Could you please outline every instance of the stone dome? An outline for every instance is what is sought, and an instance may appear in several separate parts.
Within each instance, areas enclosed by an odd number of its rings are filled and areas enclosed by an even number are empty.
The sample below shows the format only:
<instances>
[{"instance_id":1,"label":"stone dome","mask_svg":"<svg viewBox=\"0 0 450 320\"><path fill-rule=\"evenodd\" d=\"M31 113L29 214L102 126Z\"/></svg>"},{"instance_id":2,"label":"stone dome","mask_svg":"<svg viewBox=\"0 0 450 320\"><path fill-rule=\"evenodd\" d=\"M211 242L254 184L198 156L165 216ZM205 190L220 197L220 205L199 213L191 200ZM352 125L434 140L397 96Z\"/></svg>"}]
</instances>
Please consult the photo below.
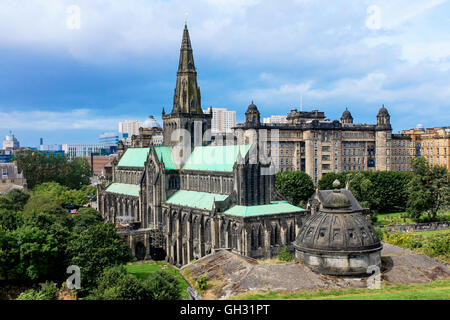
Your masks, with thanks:
<instances>
[{"instance_id":1,"label":"stone dome","mask_svg":"<svg viewBox=\"0 0 450 320\"><path fill-rule=\"evenodd\" d=\"M380 266L381 262L380 252L382 245L370 220L349 190L345 189L320 191L315 195L321 204L320 209L305 220L298 236L293 244L296 251L296 257L303 262L313 270L324 274L341 275L347 275L366 274L368 267L372 265Z\"/></svg>"},{"instance_id":2,"label":"stone dome","mask_svg":"<svg viewBox=\"0 0 450 320\"><path fill-rule=\"evenodd\" d=\"M253 100L250 105L248 107L247 112L252 111L258 111L257 107L253 102Z\"/></svg>"},{"instance_id":3,"label":"stone dome","mask_svg":"<svg viewBox=\"0 0 450 320\"><path fill-rule=\"evenodd\" d=\"M341 117L341 119L353 119L353 118L349 110L346 107L346 109L343 113Z\"/></svg>"},{"instance_id":4,"label":"stone dome","mask_svg":"<svg viewBox=\"0 0 450 320\"><path fill-rule=\"evenodd\" d=\"M387 110L384 106L383 104L382 107L379 109L378 116L389 116L389 114Z\"/></svg>"},{"instance_id":5,"label":"stone dome","mask_svg":"<svg viewBox=\"0 0 450 320\"><path fill-rule=\"evenodd\" d=\"M161 128L160 124L154 119L154 116L150 115L144 122L142 126L144 128Z\"/></svg>"}]
</instances>

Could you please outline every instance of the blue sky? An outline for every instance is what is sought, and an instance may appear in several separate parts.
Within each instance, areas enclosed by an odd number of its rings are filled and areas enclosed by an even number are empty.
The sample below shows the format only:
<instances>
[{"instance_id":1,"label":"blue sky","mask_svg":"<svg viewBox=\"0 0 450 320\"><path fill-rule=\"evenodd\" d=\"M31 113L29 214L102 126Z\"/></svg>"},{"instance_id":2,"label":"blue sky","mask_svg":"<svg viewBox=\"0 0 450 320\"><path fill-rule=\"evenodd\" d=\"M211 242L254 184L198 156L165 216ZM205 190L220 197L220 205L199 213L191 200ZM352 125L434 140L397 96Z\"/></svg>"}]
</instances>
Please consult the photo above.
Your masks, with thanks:
<instances>
[{"instance_id":1,"label":"blue sky","mask_svg":"<svg viewBox=\"0 0 450 320\"><path fill-rule=\"evenodd\" d=\"M129 119L143 119L151 114L160 119L162 109L171 110L183 27L186 13L202 95L203 107L226 107L237 111L237 120L242 122L246 108L253 99L263 116L288 113L291 109L299 107L302 95L304 109L320 109L331 119L338 119L347 106L358 123L374 123L377 111L384 103L390 112L394 131L414 127L420 122L426 127L450 125L450 0L345 1L297 0L272 1L252 0L161 0L157 1L143 0L30 0L24 1L0 0L0 135L4 136L12 129L24 146L38 145L40 136L49 144L62 143L97 143L100 132L117 130L118 121ZM80 7L80 29L67 28L73 13L68 9L72 4Z\"/></svg>"}]
</instances>

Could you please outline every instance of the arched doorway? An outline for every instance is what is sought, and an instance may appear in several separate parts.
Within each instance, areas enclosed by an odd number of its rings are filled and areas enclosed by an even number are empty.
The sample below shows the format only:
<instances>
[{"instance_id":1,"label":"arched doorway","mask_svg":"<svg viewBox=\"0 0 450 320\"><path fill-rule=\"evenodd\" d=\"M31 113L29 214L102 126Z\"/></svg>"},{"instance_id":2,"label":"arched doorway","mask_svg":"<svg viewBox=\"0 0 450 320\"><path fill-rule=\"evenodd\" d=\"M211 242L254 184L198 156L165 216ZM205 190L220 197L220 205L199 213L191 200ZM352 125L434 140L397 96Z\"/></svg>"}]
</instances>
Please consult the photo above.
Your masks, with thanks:
<instances>
[{"instance_id":1,"label":"arched doorway","mask_svg":"<svg viewBox=\"0 0 450 320\"><path fill-rule=\"evenodd\" d=\"M142 242L138 242L135 247L135 255L137 260L144 260L146 255L146 249L143 243Z\"/></svg>"}]
</instances>

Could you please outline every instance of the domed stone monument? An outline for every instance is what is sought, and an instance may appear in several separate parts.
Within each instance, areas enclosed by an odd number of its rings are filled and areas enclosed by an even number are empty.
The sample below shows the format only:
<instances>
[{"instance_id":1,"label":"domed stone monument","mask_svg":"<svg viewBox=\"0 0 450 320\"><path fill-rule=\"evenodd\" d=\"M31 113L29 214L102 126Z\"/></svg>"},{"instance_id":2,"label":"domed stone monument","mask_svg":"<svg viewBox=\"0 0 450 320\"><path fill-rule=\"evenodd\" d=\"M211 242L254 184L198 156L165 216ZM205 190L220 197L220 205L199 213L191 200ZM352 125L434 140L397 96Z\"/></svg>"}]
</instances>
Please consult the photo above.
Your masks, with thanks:
<instances>
[{"instance_id":1,"label":"domed stone monument","mask_svg":"<svg viewBox=\"0 0 450 320\"><path fill-rule=\"evenodd\" d=\"M318 210L311 215L304 223L294 244L296 259L302 262L316 272L332 275L368 275L368 267L373 266L381 267L381 253L382 245L370 220L364 212L364 210L350 191L346 189L338 189L340 183L337 179L333 184L334 190L322 190L315 193L312 197L319 203Z\"/></svg>"}]
</instances>

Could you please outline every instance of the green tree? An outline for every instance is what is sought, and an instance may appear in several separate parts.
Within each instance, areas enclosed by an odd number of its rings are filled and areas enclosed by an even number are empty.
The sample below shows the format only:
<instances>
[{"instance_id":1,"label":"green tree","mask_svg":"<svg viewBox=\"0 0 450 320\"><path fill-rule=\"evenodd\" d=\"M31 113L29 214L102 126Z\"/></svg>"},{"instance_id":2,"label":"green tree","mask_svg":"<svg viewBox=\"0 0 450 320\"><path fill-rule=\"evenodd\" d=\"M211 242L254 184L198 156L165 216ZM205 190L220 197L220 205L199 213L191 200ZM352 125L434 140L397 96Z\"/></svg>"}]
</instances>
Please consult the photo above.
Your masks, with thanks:
<instances>
[{"instance_id":1,"label":"green tree","mask_svg":"<svg viewBox=\"0 0 450 320\"><path fill-rule=\"evenodd\" d=\"M4 209L16 211L20 211L23 210L24 206L28 200L30 196L28 193L18 189L14 189L7 194L3 196L0 196L0 209Z\"/></svg>"},{"instance_id":2,"label":"green tree","mask_svg":"<svg viewBox=\"0 0 450 320\"><path fill-rule=\"evenodd\" d=\"M146 291L142 282L133 275L129 274L123 266L113 266L115 267L106 268L98 279L97 286L87 298L91 300L146 300L149 296Z\"/></svg>"},{"instance_id":3,"label":"green tree","mask_svg":"<svg viewBox=\"0 0 450 320\"><path fill-rule=\"evenodd\" d=\"M294 204L298 205L302 201L307 201L311 197L314 192L314 185L312 180L307 174L303 172L293 171L287 171L285 172L280 172L276 174L276 181L275 181L277 190L284 196L292 200Z\"/></svg>"},{"instance_id":4,"label":"green tree","mask_svg":"<svg viewBox=\"0 0 450 320\"><path fill-rule=\"evenodd\" d=\"M144 281L144 286L147 291L150 300L179 300L181 297L181 290L179 286L178 281L173 275L165 271L161 270L150 275L148 279Z\"/></svg>"},{"instance_id":5,"label":"green tree","mask_svg":"<svg viewBox=\"0 0 450 320\"><path fill-rule=\"evenodd\" d=\"M42 285L40 290L30 289L23 292L22 292L16 300L57 300L58 298L58 293L59 291L55 284L56 283L48 282L48 281Z\"/></svg>"},{"instance_id":6,"label":"green tree","mask_svg":"<svg viewBox=\"0 0 450 320\"><path fill-rule=\"evenodd\" d=\"M78 212L71 217L72 223L73 232L77 233L81 233L82 231L86 230L91 226L103 222L103 219L100 213L96 210L92 208L81 208Z\"/></svg>"},{"instance_id":7,"label":"green tree","mask_svg":"<svg viewBox=\"0 0 450 320\"><path fill-rule=\"evenodd\" d=\"M430 167L427 161L423 156L412 160L412 166L414 173L414 175L408 185L408 189L409 195L407 205L408 206L407 210L410 217L417 219L421 216L422 213L426 213L431 220L434 220L439 210L449 205L450 199L450 189L449 172L444 166L436 166Z\"/></svg>"},{"instance_id":8,"label":"green tree","mask_svg":"<svg viewBox=\"0 0 450 320\"><path fill-rule=\"evenodd\" d=\"M56 182L71 189L79 189L89 184L92 173L89 163L86 158L75 158L70 162L59 154L55 155L54 154L46 155L37 151L23 150L25 151L18 151L15 155L14 161L16 161L19 171L23 171L27 179L27 184L31 189L40 184L47 182Z\"/></svg>"},{"instance_id":9,"label":"green tree","mask_svg":"<svg viewBox=\"0 0 450 320\"><path fill-rule=\"evenodd\" d=\"M68 244L67 253L70 258L70 264L79 266L81 270L82 289L84 292L95 287L97 279L105 268L116 265L128 262L131 258L130 248L120 237L117 233L113 224L105 224L101 223L92 226L79 234L75 234L75 238Z\"/></svg>"},{"instance_id":10,"label":"green tree","mask_svg":"<svg viewBox=\"0 0 450 320\"><path fill-rule=\"evenodd\" d=\"M9 249L18 255L19 260L15 267L15 272L20 279L31 281L47 278L56 268L55 263L59 260L57 256L61 254L59 247L58 239L52 234L50 234L45 230L32 226L25 226L12 231L16 242L14 247Z\"/></svg>"},{"instance_id":11,"label":"green tree","mask_svg":"<svg viewBox=\"0 0 450 320\"><path fill-rule=\"evenodd\" d=\"M1 209L0 210L0 226L8 230L14 230L20 226L21 224L22 226L23 220L21 214L9 210Z\"/></svg>"},{"instance_id":12,"label":"green tree","mask_svg":"<svg viewBox=\"0 0 450 320\"><path fill-rule=\"evenodd\" d=\"M65 171L64 180L64 185L71 189L79 189L85 186L90 184L90 177L92 176L92 172L91 167L87 159L83 157L79 157L72 160L68 165Z\"/></svg>"}]
</instances>

